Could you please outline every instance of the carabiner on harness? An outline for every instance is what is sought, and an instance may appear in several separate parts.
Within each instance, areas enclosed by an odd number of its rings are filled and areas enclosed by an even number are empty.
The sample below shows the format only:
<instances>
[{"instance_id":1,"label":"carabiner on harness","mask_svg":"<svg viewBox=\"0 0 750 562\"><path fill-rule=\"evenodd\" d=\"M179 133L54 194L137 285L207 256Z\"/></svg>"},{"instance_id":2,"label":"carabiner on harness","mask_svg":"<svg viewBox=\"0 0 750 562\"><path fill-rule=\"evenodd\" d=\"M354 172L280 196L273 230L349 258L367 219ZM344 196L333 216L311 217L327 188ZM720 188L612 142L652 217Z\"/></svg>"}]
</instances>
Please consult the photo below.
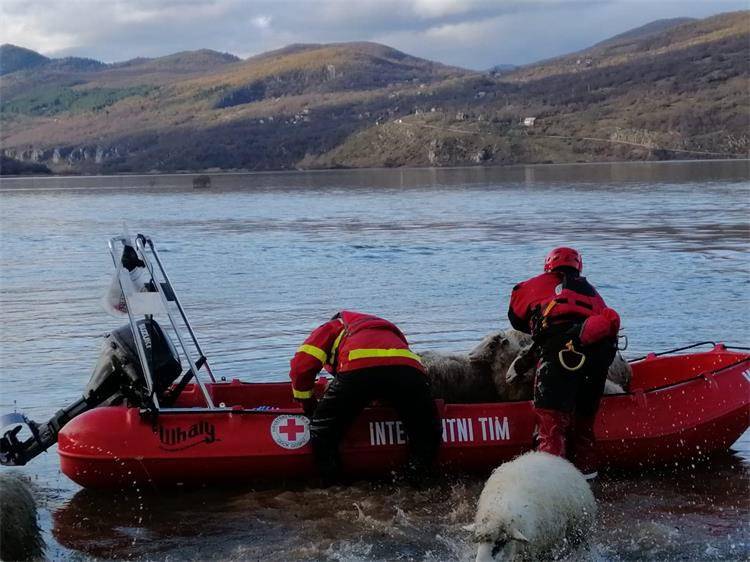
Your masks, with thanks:
<instances>
[{"instance_id":1,"label":"carabiner on harness","mask_svg":"<svg viewBox=\"0 0 750 562\"><path fill-rule=\"evenodd\" d=\"M565 348L559 351L558 355L558 359L561 366L568 371L574 372L580 369L584 364L586 360L586 357L584 353L577 351L574 347L573 340L569 340L565 345ZM580 359L577 365L571 366L566 363L564 359L564 353L571 353L579 356Z\"/></svg>"}]
</instances>

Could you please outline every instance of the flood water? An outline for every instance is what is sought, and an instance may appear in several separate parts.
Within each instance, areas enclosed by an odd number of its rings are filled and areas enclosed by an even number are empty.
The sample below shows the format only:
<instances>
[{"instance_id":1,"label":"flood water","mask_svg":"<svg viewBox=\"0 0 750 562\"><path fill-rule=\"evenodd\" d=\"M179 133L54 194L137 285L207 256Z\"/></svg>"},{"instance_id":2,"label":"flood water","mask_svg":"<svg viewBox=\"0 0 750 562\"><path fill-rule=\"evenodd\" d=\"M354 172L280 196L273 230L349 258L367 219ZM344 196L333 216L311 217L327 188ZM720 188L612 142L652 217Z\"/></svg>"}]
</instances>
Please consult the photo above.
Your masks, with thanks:
<instances>
[{"instance_id":1,"label":"flood water","mask_svg":"<svg viewBox=\"0 0 750 562\"><path fill-rule=\"evenodd\" d=\"M750 166L747 161L721 162L614 164L439 170L376 170L215 176L211 189L193 189L190 176L143 176L2 179L0 194L0 414L16 408L41 421L80 396L96 360L103 333L122 323L104 313L99 302L113 272L105 240L122 232L122 224L153 237L216 374L251 381L286 380L290 356L311 329L344 307L369 312L394 320L407 333L414 349L468 350L488 332L505 326L508 297L513 284L540 271L545 253L556 245L573 245L583 252L585 273L622 317L631 357L705 340L750 345ZM383 481L322 490L291 483L273 487L118 493L84 491L60 473L55 447L18 470L34 480L50 559L225 560L470 560L475 551L463 526L471 522L483 479L476 477L451 478L415 492ZM729 452L707 462L651 472L604 474L594 488L601 509L593 540L595 560L747 560L750 556L750 434L746 433Z\"/></svg>"}]
</instances>

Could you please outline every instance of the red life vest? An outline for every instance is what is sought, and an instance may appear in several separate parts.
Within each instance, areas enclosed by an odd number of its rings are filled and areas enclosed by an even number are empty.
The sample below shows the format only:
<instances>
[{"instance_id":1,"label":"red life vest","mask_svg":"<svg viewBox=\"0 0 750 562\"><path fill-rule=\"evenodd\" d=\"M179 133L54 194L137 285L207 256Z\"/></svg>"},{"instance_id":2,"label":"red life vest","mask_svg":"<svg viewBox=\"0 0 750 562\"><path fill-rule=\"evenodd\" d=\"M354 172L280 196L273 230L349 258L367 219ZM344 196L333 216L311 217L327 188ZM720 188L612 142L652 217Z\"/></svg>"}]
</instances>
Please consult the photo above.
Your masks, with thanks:
<instances>
[{"instance_id":1,"label":"red life vest","mask_svg":"<svg viewBox=\"0 0 750 562\"><path fill-rule=\"evenodd\" d=\"M584 277L567 277L560 272L552 271L540 275L519 284L514 287L511 297L509 315L511 322L515 328L536 336L550 326L570 322L577 322L592 316L601 314L606 307L605 302Z\"/></svg>"},{"instance_id":2,"label":"red life vest","mask_svg":"<svg viewBox=\"0 0 750 562\"><path fill-rule=\"evenodd\" d=\"M342 311L330 321L314 330L297 351L291 362L290 376L292 380L294 397L300 399L310 398L316 375L322 367L335 374L374 367L391 366L409 366L424 372L419 356L410 351L406 338L396 325L376 316L350 311Z\"/></svg>"},{"instance_id":3,"label":"red life vest","mask_svg":"<svg viewBox=\"0 0 750 562\"><path fill-rule=\"evenodd\" d=\"M579 337L581 344L585 346L593 344L605 339L617 337L620 326L620 318L618 313L614 310L610 308L605 308L601 314L590 316L586 319L580 332Z\"/></svg>"},{"instance_id":4,"label":"red life vest","mask_svg":"<svg viewBox=\"0 0 750 562\"><path fill-rule=\"evenodd\" d=\"M349 311L342 311L340 315L344 328L338 347L334 346L335 359L337 363L335 373L341 373L364 368L394 365L410 366L424 372L419 356L410 351L406 337L395 324L375 316Z\"/></svg>"}]
</instances>

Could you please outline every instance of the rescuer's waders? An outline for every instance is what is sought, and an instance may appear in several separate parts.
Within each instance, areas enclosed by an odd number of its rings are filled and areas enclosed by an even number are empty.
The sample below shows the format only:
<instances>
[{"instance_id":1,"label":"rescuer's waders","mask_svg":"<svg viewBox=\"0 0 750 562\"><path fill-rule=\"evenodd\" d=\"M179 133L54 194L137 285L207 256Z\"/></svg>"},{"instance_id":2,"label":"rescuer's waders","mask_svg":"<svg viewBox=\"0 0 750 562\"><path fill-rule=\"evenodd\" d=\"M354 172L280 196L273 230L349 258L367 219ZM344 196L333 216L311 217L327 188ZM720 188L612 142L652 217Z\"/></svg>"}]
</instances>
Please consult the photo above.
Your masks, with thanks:
<instances>
[{"instance_id":1,"label":"rescuer's waders","mask_svg":"<svg viewBox=\"0 0 750 562\"><path fill-rule=\"evenodd\" d=\"M339 445L355 419L372 401L376 400L393 407L402 421L408 440L410 453L406 476L418 477L428 471L436 457L440 441L440 423L426 376L416 369L406 366L385 366L351 371L339 374L330 384L314 413L310 427L311 443L317 465L324 483L329 483L340 476L341 468Z\"/></svg>"},{"instance_id":2,"label":"rescuer's waders","mask_svg":"<svg viewBox=\"0 0 750 562\"><path fill-rule=\"evenodd\" d=\"M608 339L586 347L574 347L576 352L571 353L567 345L571 338L567 333L563 332L545 338L539 347L541 354L535 380L534 399L538 428L538 450L568 458L585 474L596 473L596 453L593 427L605 385L608 369L616 354L616 343ZM584 356L583 362L580 355Z\"/></svg>"}]
</instances>

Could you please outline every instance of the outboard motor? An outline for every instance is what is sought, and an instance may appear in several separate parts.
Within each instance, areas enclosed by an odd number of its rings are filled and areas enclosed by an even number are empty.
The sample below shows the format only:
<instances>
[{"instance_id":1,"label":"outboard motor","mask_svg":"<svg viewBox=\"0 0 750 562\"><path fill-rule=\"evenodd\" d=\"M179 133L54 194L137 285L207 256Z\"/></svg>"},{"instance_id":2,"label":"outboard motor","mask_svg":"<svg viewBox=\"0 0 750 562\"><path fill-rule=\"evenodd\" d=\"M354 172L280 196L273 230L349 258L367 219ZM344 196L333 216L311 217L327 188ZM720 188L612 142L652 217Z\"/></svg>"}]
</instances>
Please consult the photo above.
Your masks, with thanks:
<instances>
[{"instance_id":1,"label":"outboard motor","mask_svg":"<svg viewBox=\"0 0 750 562\"><path fill-rule=\"evenodd\" d=\"M0 430L12 426L0 438L0 465L22 465L56 443L59 432L70 420L84 412L102 405L115 405L125 403L130 407L153 408L152 392L158 397L162 396L182 372L179 356L169 338L156 321L146 318L136 323L153 379L153 390L149 389L138 355L135 341L130 325L123 326L109 333L105 338L100 355L82 398L60 410L47 422L39 424L16 412L0 417ZM18 436L25 426L32 435L25 439Z\"/></svg>"}]
</instances>

